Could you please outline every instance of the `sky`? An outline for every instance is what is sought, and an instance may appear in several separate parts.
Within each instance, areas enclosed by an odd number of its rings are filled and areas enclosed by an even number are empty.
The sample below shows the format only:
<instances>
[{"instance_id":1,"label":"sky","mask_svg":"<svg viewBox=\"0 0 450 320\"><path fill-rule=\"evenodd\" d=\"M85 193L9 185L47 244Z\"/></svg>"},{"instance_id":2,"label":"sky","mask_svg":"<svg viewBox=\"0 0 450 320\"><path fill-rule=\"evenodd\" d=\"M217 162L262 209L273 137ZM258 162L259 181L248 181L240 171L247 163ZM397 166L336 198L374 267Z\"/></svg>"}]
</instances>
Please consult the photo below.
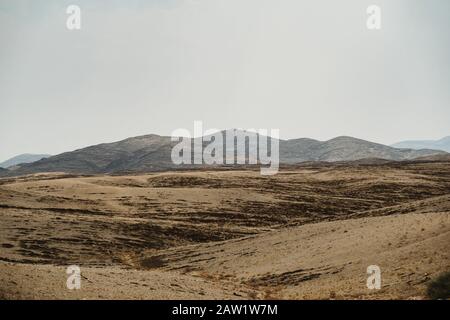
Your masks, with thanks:
<instances>
[{"instance_id":1,"label":"sky","mask_svg":"<svg viewBox=\"0 0 450 320\"><path fill-rule=\"evenodd\" d=\"M450 134L450 1L446 0L188 0L119 0L0 0L0 161L22 153L43 153L56 154L95 144L151 133L169 135L178 127L193 130L194 120L203 121L204 128L280 129L280 138L308 137L320 140L346 135L386 144L409 139L437 139ZM381 30L369 30L366 26L367 6L377 4L381 10ZM68 30L66 7L77 4L81 10L81 30Z\"/></svg>"}]
</instances>

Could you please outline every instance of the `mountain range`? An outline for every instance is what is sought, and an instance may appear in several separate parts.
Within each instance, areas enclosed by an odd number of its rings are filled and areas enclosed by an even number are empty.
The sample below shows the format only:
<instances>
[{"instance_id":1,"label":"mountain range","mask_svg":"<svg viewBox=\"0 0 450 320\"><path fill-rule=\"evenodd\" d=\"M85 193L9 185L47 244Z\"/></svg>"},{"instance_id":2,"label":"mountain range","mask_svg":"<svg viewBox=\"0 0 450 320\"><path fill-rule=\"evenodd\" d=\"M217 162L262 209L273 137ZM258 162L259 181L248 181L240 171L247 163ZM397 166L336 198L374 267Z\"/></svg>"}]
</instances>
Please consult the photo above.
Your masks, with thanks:
<instances>
[{"instance_id":1,"label":"mountain range","mask_svg":"<svg viewBox=\"0 0 450 320\"><path fill-rule=\"evenodd\" d=\"M0 168L6 168L14 166L19 164L26 163L31 163L39 160L43 158L47 158L51 156L52 155L46 154L27 154L29 153L25 154L18 155L5 161L1 163L0 164Z\"/></svg>"},{"instance_id":2,"label":"mountain range","mask_svg":"<svg viewBox=\"0 0 450 320\"><path fill-rule=\"evenodd\" d=\"M438 140L411 140L399 142L392 145L390 146L397 148L421 149L431 149L442 150L448 152L450 152L450 136L448 136Z\"/></svg>"},{"instance_id":3,"label":"mountain range","mask_svg":"<svg viewBox=\"0 0 450 320\"><path fill-rule=\"evenodd\" d=\"M0 171L1 176L12 176L42 172L62 172L80 174L91 174L137 172L147 172L176 169L181 167L174 164L171 159L172 148L179 142L171 142L171 137L152 134L125 139L117 142L100 144L53 156L30 163L23 163L6 170ZM447 154L443 151L427 149L416 150L412 149L401 149L388 146L347 136L341 136L326 141L322 141L306 138L279 140L280 163L291 164L309 161L325 161L329 162L357 160L371 158L377 158L389 160L408 160L436 155ZM254 133L233 129L235 135L246 135ZM230 132L222 130L222 134ZM184 168L190 166L184 164Z\"/></svg>"}]
</instances>

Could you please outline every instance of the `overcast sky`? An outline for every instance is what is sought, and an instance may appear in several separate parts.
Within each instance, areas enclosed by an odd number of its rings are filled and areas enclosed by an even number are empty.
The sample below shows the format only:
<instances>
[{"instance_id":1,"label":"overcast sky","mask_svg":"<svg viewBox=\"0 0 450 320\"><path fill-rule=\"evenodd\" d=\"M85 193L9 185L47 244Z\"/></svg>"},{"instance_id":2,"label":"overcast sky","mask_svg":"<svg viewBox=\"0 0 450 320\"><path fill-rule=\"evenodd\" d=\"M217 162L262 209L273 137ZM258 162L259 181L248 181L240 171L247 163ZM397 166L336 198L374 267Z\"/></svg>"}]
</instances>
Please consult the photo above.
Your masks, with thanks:
<instances>
[{"instance_id":1,"label":"overcast sky","mask_svg":"<svg viewBox=\"0 0 450 320\"><path fill-rule=\"evenodd\" d=\"M436 139L450 134L450 0L307 0L220 0L129 0L125 1L75 0L0 0L0 161L21 153L59 153L94 144L150 133L169 135L176 128L193 129L193 120L203 120L205 128L279 128L281 138L309 137L324 140L343 134L387 144L407 139ZM374 31L366 28L366 9L371 3L381 6L382 29ZM81 30L69 31L66 27L66 9L71 3L81 6Z\"/></svg>"}]
</instances>

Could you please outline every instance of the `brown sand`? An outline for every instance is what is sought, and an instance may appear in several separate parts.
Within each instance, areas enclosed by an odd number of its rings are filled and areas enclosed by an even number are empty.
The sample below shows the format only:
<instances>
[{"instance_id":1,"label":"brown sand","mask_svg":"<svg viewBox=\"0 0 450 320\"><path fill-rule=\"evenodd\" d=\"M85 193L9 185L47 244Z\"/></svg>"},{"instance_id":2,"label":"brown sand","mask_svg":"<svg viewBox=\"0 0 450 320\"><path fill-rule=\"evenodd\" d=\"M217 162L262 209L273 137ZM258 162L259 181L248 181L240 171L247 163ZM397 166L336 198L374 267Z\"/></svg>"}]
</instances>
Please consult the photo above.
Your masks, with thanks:
<instances>
[{"instance_id":1,"label":"brown sand","mask_svg":"<svg viewBox=\"0 0 450 320\"><path fill-rule=\"evenodd\" d=\"M104 176L80 177L61 174L45 174L0 180L0 297L11 299L91 299L95 298L116 299L237 299L241 298L324 299L396 299L425 298L425 289L428 282L442 272L450 270L450 163L445 162L372 165L305 166L285 169L276 176L264 177L251 170L178 172L128 176ZM83 277L81 290L67 290L65 268L72 264L80 265ZM382 289L370 291L366 286L366 267L378 264L382 273Z\"/></svg>"}]
</instances>

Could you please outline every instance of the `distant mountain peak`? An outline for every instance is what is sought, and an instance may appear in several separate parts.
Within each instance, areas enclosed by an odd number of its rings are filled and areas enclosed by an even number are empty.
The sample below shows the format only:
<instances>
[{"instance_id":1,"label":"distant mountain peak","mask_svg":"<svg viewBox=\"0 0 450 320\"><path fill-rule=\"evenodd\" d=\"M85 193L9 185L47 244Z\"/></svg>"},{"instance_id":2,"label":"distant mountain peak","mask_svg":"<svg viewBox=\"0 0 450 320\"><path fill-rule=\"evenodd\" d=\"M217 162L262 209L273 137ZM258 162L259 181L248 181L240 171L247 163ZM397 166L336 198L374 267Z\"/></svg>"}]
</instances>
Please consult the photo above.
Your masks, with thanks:
<instances>
[{"instance_id":1,"label":"distant mountain peak","mask_svg":"<svg viewBox=\"0 0 450 320\"><path fill-rule=\"evenodd\" d=\"M338 141L361 141L368 142L368 141L361 139L349 136L343 135L342 136L338 136L334 138L328 140L325 142Z\"/></svg>"},{"instance_id":2,"label":"distant mountain peak","mask_svg":"<svg viewBox=\"0 0 450 320\"><path fill-rule=\"evenodd\" d=\"M10 167L15 166L22 163L29 163L37 161L43 158L46 158L52 156L48 154L38 154L24 153L11 158L1 163L0 162L0 167L2 168L6 168Z\"/></svg>"},{"instance_id":3,"label":"distant mountain peak","mask_svg":"<svg viewBox=\"0 0 450 320\"><path fill-rule=\"evenodd\" d=\"M445 136L447 137L444 137L438 140L439 143L450 143L450 136Z\"/></svg>"},{"instance_id":4,"label":"distant mountain peak","mask_svg":"<svg viewBox=\"0 0 450 320\"><path fill-rule=\"evenodd\" d=\"M440 150L448 152L450 152L450 136L446 136L438 140L408 140L399 142L392 145L390 146L397 148L406 148L418 150L423 149L429 149Z\"/></svg>"}]
</instances>

